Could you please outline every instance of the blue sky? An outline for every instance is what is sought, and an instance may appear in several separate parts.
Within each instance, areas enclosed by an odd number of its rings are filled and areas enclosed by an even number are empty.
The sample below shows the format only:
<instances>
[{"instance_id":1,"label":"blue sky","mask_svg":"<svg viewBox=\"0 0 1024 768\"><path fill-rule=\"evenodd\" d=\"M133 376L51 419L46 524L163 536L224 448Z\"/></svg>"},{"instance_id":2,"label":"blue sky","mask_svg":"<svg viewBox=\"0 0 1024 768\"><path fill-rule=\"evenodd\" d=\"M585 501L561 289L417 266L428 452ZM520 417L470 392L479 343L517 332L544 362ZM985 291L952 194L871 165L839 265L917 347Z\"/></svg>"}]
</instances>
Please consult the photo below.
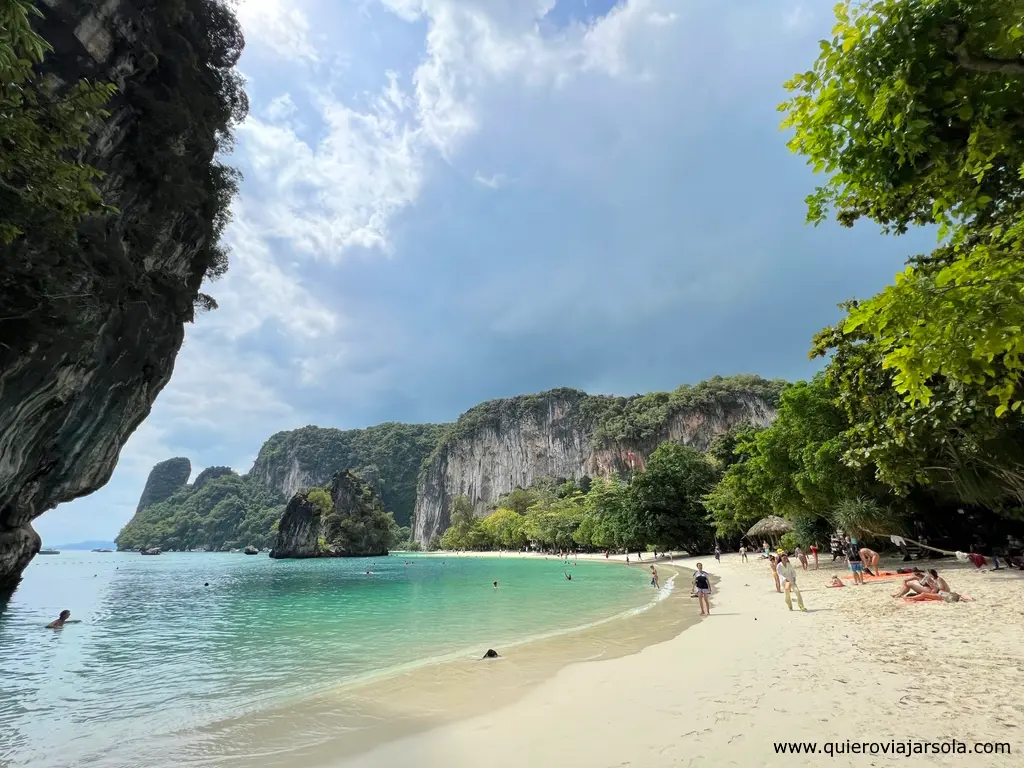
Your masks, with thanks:
<instances>
[{"instance_id":1,"label":"blue sky","mask_svg":"<svg viewBox=\"0 0 1024 768\"><path fill-rule=\"evenodd\" d=\"M248 80L252 115L238 130L234 161L246 175L227 237L233 249L230 274L206 288L222 305L190 326L171 382L125 448L109 486L41 517L35 524L47 543L113 537L131 515L152 463L178 454L191 458L195 472L215 463L246 471L266 436L310 423L351 429L385 421L447 421L481 400L561 386L624 394L670 388L717 374L748 372L795 380L816 370L806 357L811 334L838 318L837 302L872 294L890 281L907 256L930 248L928 233L884 239L872 227L805 226L803 200L815 183L803 160L790 154L778 126L784 79L812 65L819 39L830 33L832 2L737 0L242 0L239 11L248 43L240 67Z\"/></svg>"}]
</instances>

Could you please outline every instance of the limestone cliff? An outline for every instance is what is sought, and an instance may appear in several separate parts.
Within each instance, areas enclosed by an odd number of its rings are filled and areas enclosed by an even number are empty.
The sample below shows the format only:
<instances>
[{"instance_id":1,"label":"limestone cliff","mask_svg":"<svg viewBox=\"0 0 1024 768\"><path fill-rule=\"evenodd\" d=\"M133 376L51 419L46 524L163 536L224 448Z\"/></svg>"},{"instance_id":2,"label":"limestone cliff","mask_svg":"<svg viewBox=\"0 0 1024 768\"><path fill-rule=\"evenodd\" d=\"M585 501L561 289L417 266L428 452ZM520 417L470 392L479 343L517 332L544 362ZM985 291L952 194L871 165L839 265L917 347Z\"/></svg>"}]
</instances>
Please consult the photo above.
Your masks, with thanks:
<instances>
[{"instance_id":1,"label":"limestone cliff","mask_svg":"<svg viewBox=\"0 0 1024 768\"><path fill-rule=\"evenodd\" d=\"M337 472L332 482L329 494L318 488L297 493L290 501L279 523L276 543L270 554L271 558L355 557L387 555L394 522L374 490L349 471Z\"/></svg>"},{"instance_id":2,"label":"limestone cliff","mask_svg":"<svg viewBox=\"0 0 1024 768\"><path fill-rule=\"evenodd\" d=\"M193 550L221 551L240 548L250 545L260 548L270 546L276 537L274 526L284 510L284 498L226 467L210 467L201 472L192 484L181 483L165 498L144 503L150 487L149 483L136 513L116 537L116 544L120 550L160 548L166 551ZM151 480L162 467L173 462L189 462L186 458L157 464L150 476Z\"/></svg>"},{"instance_id":3,"label":"limestone cliff","mask_svg":"<svg viewBox=\"0 0 1024 768\"><path fill-rule=\"evenodd\" d=\"M99 190L116 212L84 221L74 243L18 240L0 253L0 559L0 592L12 589L41 544L30 522L55 505L95 491L108 481L122 447L168 381L196 303L204 277L222 272L226 258L217 243L235 186L234 175L214 159L229 137L229 126L246 112L245 96L232 69L243 43L235 18L220 0L39 0L44 16L38 29L54 48L42 66L60 82L71 83L84 76L117 84L118 91L84 161L106 173Z\"/></svg>"},{"instance_id":4,"label":"limestone cliff","mask_svg":"<svg viewBox=\"0 0 1024 768\"><path fill-rule=\"evenodd\" d=\"M136 514L152 505L166 500L178 490L187 484L191 473L191 464L188 458L182 457L176 457L156 464L150 472L136 509Z\"/></svg>"},{"instance_id":5,"label":"limestone cliff","mask_svg":"<svg viewBox=\"0 0 1024 768\"><path fill-rule=\"evenodd\" d=\"M309 488L328 484L339 470L352 469L376 489L385 505L400 525L408 525L414 509L417 477L422 462L436 446L447 425L386 423L364 429L342 430L311 426L275 434L264 443L249 474L250 478L285 498L291 498L295 493Z\"/></svg>"},{"instance_id":6,"label":"limestone cliff","mask_svg":"<svg viewBox=\"0 0 1024 768\"><path fill-rule=\"evenodd\" d=\"M589 395L578 390L560 389L535 395L492 401L476 406L460 418L425 463L419 479L413 529L414 538L423 545L448 527L451 499L466 494L478 515L485 515L489 504L518 487L527 487L542 477L576 479L642 470L647 456L662 442L671 440L706 450L715 437L741 421L764 426L774 420L776 404L784 383L751 376L726 378L716 377L693 387L685 386L671 393L656 393L628 398Z\"/></svg>"}]
</instances>

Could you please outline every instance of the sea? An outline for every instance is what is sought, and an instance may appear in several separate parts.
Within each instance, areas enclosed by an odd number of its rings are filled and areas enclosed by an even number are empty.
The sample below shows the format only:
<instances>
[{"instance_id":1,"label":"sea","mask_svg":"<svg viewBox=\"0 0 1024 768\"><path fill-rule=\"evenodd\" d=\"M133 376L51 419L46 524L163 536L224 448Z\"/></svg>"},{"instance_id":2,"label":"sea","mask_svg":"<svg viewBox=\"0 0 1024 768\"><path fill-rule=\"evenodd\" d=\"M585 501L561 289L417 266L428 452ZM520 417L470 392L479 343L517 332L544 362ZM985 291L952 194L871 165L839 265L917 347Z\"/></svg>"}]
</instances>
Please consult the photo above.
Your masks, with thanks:
<instances>
[{"instance_id":1,"label":"sea","mask_svg":"<svg viewBox=\"0 0 1024 768\"><path fill-rule=\"evenodd\" d=\"M27 569L22 583L0 615L0 766L244 765L238 734L277 729L281 744L322 743L324 733L302 733L303 728L338 731L313 714L341 711L340 692L386 692L388 680L443 679L473 676L483 652L492 647L509 660L538 640L565 647L576 632L649 609L658 601L645 570L601 562L519 557L455 557L400 553L368 559L271 560L266 554L166 553L158 556L66 551L58 555L38 556ZM44 628L64 608L72 611L72 623L57 631ZM442 673L448 663L462 672ZM247 764L275 764L269 758Z\"/></svg>"}]
</instances>

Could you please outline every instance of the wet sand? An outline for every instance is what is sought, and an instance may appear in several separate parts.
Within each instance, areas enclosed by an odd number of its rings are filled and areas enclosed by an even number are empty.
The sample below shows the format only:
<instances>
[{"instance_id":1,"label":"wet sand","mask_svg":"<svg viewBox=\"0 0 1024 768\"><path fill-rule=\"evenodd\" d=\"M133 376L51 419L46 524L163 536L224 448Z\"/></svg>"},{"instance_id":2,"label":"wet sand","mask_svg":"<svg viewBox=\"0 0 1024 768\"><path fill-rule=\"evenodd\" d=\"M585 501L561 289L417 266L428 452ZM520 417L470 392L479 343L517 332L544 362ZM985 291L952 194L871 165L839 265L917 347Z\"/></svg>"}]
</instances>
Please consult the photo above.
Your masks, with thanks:
<instances>
[{"instance_id":1,"label":"wet sand","mask_svg":"<svg viewBox=\"0 0 1024 768\"><path fill-rule=\"evenodd\" d=\"M663 560L657 563L663 586L675 575L673 586L663 591L663 598L649 607L635 609L592 625L497 650L502 658L482 661L483 647L478 654L421 666L403 673L334 688L327 692L262 711L221 722L201 730L188 749L189 757L218 763L255 764L263 766L314 766L335 764L340 759L357 758L384 744L400 741L511 706L543 684L556 678L559 671L570 664L611 660L629 656L654 643L667 641L698 621L696 601L690 599L689 573L676 576L678 570ZM497 556L489 553L445 554L436 556ZM613 561L608 567L626 567Z\"/></svg>"},{"instance_id":2,"label":"wet sand","mask_svg":"<svg viewBox=\"0 0 1024 768\"><path fill-rule=\"evenodd\" d=\"M891 598L900 581L882 581L834 590L824 587L832 573L846 574L841 565L797 573L809 611L788 612L764 561L730 554L719 564L705 558L705 568L720 579L712 603L712 615L681 631L679 627L664 630L672 637L628 655L614 654L593 663L570 664L505 703L503 683L481 693L504 671L500 665L467 667L461 683L473 704L467 707L449 695L438 699L416 733L381 741L375 749L352 756L338 755L331 764L346 768L410 765L433 768L546 766L550 765L670 767L835 766L1023 766L1024 650L1019 638L1024 623L1024 573L1017 571L978 572L947 560L932 563L957 591L971 595L975 602L910 604ZM862 743L929 742L941 746L954 740L970 745L986 741L1008 743L1013 754L837 755L777 754L775 742ZM696 620L686 576L681 578L671 608ZM428 705L414 686L400 693L415 707ZM654 637L657 613L630 621L639 634L650 621ZM377 711L384 716L403 709L398 703ZM517 673L518 658L500 663ZM474 716L480 697L494 693Z\"/></svg>"}]
</instances>

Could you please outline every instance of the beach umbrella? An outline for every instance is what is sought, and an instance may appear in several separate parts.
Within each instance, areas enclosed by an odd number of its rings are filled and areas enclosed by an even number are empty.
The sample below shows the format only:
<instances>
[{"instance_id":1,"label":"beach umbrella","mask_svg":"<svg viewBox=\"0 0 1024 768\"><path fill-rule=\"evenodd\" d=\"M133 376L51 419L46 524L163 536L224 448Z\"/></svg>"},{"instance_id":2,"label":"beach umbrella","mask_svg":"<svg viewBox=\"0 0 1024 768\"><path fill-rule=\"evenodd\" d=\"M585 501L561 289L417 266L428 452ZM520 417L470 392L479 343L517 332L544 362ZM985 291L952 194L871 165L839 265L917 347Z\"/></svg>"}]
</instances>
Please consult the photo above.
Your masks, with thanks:
<instances>
[{"instance_id":1,"label":"beach umbrella","mask_svg":"<svg viewBox=\"0 0 1024 768\"><path fill-rule=\"evenodd\" d=\"M790 521L778 516L769 516L759 521L748 531L747 536L752 538L768 536L773 539L794 530L794 526Z\"/></svg>"}]
</instances>

